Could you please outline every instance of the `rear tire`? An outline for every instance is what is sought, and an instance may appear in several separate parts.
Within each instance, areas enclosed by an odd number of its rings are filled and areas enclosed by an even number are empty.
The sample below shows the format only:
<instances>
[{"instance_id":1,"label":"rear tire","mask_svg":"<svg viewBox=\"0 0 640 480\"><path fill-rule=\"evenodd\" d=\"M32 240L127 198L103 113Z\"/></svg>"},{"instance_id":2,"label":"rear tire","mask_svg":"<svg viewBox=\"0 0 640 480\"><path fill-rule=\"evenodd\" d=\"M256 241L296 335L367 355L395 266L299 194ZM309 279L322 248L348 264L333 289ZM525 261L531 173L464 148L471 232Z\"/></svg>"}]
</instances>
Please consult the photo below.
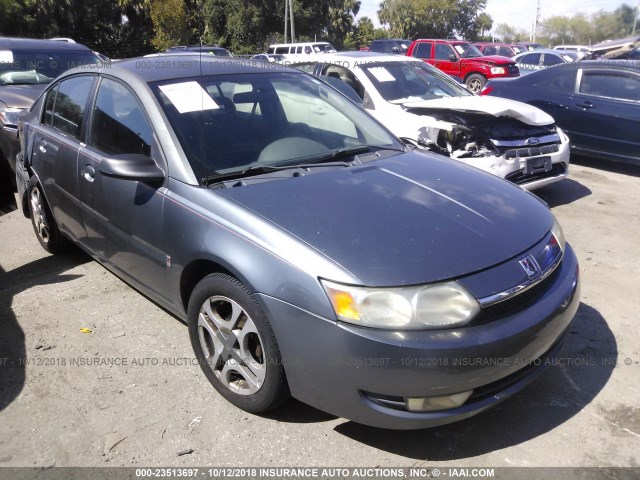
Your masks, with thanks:
<instances>
[{"instance_id":1,"label":"rear tire","mask_svg":"<svg viewBox=\"0 0 640 480\"><path fill-rule=\"evenodd\" d=\"M479 74L472 74L468 76L465 82L470 91L474 93L479 93L487 82L487 79L483 75Z\"/></svg>"},{"instance_id":2,"label":"rear tire","mask_svg":"<svg viewBox=\"0 0 640 480\"><path fill-rule=\"evenodd\" d=\"M71 245L69 241L60 231L48 205L41 188L35 177L32 177L29 183L28 196L29 208L29 212L33 228L40 245L48 252L52 254L60 253L69 249Z\"/></svg>"},{"instance_id":3,"label":"rear tire","mask_svg":"<svg viewBox=\"0 0 640 480\"><path fill-rule=\"evenodd\" d=\"M206 277L197 284L190 298L188 309L188 326L190 338L195 355L207 379L222 396L240 409L253 413L262 413L277 407L289 398L290 394L278 346L268 319L258 303L246 287L234 278L224 274L216 273Z\"/></svg>"}]
</instances>

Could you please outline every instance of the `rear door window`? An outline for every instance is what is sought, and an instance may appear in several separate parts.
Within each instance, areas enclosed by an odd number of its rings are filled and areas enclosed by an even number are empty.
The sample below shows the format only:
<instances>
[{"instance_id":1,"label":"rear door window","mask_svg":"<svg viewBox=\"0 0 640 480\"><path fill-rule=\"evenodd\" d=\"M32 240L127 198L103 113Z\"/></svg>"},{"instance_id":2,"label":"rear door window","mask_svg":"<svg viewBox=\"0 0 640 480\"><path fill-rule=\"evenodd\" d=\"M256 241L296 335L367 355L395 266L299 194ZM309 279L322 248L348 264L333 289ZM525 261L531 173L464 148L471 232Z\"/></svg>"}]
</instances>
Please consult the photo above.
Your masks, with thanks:
<instances>
[{"instance_id":1,"label":"rear door window","mask_svg":"<svg viewBox=\"0 0 640 480\"><path fill-rule=\"evenodd\" d=\"M582 77L579 88L579 92L586 95L634 101L640 101L640 76L627 72L601 71L591 71L587 70L582 72Z\"/></svg>"},{"instance_id":2,"label":"rear door window","mask_svg":"<svg viewBox=\"0 0 640 480\"><path fill-rule=\"evenodd\" d=\"M554 54L545 54L543 58L543 65L549 67L547 66L551 66L560 64L565 63L560 57Z\"/></svg>"},{"instance_id":3,"label":"rear door window","mask_svg":"<svg viewBox=\"0 0 640 480\"><path fill-rule=\"evenodd\" d=\"M52 119L52 126L63 133L80 140L82 127L85 116L85 109L89 95L93 85L94 80L94 76L81 76L69 78L60 82L54 104Z\"/></svg>"}]
</instances>

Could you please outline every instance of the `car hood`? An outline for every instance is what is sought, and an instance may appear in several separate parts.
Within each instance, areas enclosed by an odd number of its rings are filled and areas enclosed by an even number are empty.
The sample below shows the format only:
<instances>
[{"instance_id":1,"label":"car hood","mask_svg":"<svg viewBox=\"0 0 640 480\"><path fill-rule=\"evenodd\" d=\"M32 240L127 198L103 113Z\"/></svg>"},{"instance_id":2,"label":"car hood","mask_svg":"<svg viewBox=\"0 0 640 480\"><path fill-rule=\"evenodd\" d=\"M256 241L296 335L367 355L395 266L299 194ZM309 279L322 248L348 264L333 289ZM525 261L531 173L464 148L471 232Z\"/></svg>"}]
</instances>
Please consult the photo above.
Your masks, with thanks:
<instances>
[{"instance_id":1,"label":"car hood","mask_svg":"<svg viewBox=\"0 0 640 480\"><path fill-rule=\"evenodd\" d=\"M497 65L501 65L516 64L512 58L501 56L495 55L490 56L486 56L466 58L461 58L462 62L467 63L488 63Z\"/></svg>"},{"instance_id":2,"label":"car hood","mask_svg":"<svg viewBox=\"0 0 640 480\"><path fill-rule=\"evenodd\" d=\"M496 117L508 117L516 119L526 124L538 126L554 124L554 120L550 115L538 108L524 103L508 99L497 97L488 98L483 96L465 96L461 97L450 97L431 100L425 100L414 102L407 102L402 105L410 109L417 108L421 109L444 110L449 110L461 112L480 113L484 113L492 115ZM428 115L428 112L424 111L422 112Z\"/></svg>"},{"instance_id":3,"label":"car hood","mask_svg":"<svg viewBox=\"0 0 640 480\"><path fill-rule=\"evenodd\" d=\"M11 108L29 108L47 86L46 84L39 84L37 85L6 85L0 86L0 101L4 103Z\"/></svg>"},{"instance_id":4,"label":"car hood","mask_svg":"<svg viewBox=\"0 0 640 480\"><path fill-rule=\"evenodd\" d=\"M395 286L425 283L459 277L488 268L517 256L541 240L551 227L552 217L549 211L538 199L515 186L492 175L436 155L412 152L391 158L375 161L359 167L343 168L304 176L258 183L216 191L266 219L328 257L367 286Z\"/></svg>"}]
</instances>

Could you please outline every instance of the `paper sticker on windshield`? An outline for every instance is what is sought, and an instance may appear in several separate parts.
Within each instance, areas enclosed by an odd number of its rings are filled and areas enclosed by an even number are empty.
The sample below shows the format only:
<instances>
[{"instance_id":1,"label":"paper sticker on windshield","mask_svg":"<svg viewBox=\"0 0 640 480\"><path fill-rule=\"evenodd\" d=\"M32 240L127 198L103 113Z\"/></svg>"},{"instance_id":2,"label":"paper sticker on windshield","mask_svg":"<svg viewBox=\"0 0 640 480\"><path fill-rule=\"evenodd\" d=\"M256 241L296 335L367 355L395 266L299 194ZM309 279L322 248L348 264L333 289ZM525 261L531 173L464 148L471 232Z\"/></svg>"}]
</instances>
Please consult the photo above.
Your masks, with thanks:
<instances>
[{"instance_id":1,"label":"paper sticker on windshield","mask_svg":"<svg viewBox=\"0 0 640 480\"><path fill-rule=\"evenodd\" d=\"M160 90L168 97L171 102L181 114L191 112L218 109L219 107L201 86L195 81L186 82L160 86Z\"/></svg>"},{"instance_id":2,"label":"paper sticker on windshield","mask_svg":"<svg viewBox=\"0 0 640 480\"><path fill-rule=\"evenodd\" d=\"M0 63L13 63L14 60L13 57L12 51L6 50L0 50Z\"/></svg>"},{"instance_id":3,"label":"paper sticker on windshield","mask_svg":"<svg viewBox=\"0 0 640 480\"><path fill-rule=\"evenodd\" d=\"M455 45L454 47L457 52L461 55L464 54L464 49L463 47L459 45Z\"/></svg>"},{"instance_id":4,"label":"paper sticker on windshield","mask_svg":"<svg viewBox=\"0 0 640 480\"><path fill-rule=\"evenodd\" d=\"M380 82L391 82L396 80L390 72L384 67L374 67L369 69L372 75Z\"/></svg>"}]
</instances>

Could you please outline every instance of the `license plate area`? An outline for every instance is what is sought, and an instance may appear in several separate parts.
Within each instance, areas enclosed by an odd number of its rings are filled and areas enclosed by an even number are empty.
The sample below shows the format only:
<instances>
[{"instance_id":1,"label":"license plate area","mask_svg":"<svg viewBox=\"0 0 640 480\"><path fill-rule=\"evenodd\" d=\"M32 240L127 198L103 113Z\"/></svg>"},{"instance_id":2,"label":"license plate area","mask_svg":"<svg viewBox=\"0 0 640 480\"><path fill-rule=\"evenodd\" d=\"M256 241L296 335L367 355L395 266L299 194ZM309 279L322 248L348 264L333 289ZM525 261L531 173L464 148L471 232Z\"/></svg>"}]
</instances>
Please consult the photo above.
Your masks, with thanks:
<instances>
[{"instance_id":1,"label":"license plate area","mask_svg":"<svg viewBox=\"0 0 640 480\"><path fill-rule=\"evenodd\" d=\"M552 162L550 156L544 156L542 157L538 157L527 159L525 164L524 171L524 175L529 175L538 173L543 172L549 172L552 168Z\"/></svg>"}]
</instances>

